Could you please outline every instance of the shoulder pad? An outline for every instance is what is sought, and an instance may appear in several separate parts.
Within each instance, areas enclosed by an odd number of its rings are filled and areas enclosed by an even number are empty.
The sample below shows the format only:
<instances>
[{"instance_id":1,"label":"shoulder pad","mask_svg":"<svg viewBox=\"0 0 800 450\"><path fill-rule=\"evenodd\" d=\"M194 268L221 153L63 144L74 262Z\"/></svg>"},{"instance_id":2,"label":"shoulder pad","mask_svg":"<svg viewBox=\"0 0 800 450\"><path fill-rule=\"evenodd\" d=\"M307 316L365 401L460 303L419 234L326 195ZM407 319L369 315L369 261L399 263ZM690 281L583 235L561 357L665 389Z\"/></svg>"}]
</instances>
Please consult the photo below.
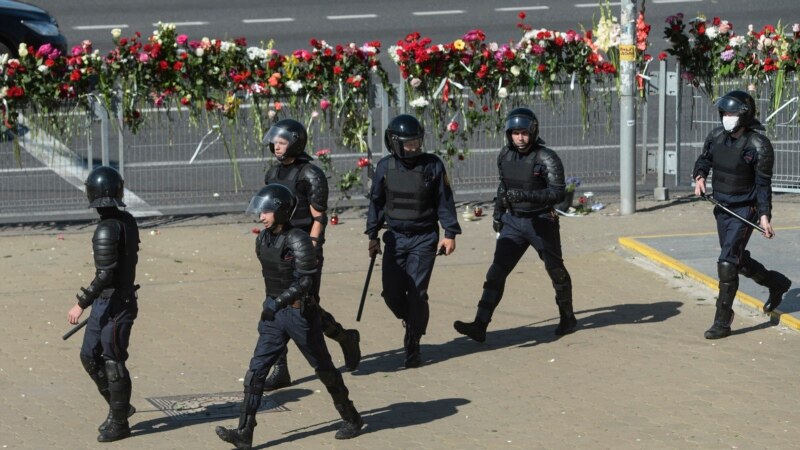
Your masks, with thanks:
<instances>
[{"instance_id":1,"label":"shoulder pad","mask_svg":"<svg viewBox=\"0 0 800 450\"><path fill-rule=\"evenodd\" d=\"M298 228L291 228L286 233L286 238L285 245L291 250L294 255L296 268L300 271L312 271L317 267L316 251L308 233Z\"/></svg>"},{"instance_id":2,"label":"shoulder pad","mask_svg":"<svg viewBox=\"0 0 800 450\"><path fill-rule=\"evenodd\" d=\"M277 176L276 174L277 172L278 165L274 164L270 166L265 174L264 184L266 185L270 184L270 181L275 180Z\"/></svg>"},{"instance_id":3,"label":"shoulder pad","mask_svg":"<svg viewBox=\"0 0 800 450\"><path fill-rule=\"evenodd\" d=\"M723 134L725 130L723 126L718 126L711 130L709 134L712 138L716 138Z\"/></svg>"},{"instance_id":4,"label":"shoulder pad","mask_svg":"<svg viewBox=\"0 0 800 450\"><path fill-rule=\"evenodd\" d=\"M327 206L329 193L328 181L326 176L321 168L313 164L307 163L302 168L299 177L307 182L309 186L308 199L310 205L318 211L323 212L327 210Z\"/></svg>"},{"instance_id":5,"label":"shoulder pad","mask_svg":"<svg viewBox=\"0 0 800 450\"><path fill-rule=\"evenodd\" d=\"M100 222L95 230L94 235L92 240L95 264L96 268L101 269L107 269L112 268L116 265L119 254L119 244L122 236L123 226L117 219L107 219Z\"/></svg>"}]
</instances>

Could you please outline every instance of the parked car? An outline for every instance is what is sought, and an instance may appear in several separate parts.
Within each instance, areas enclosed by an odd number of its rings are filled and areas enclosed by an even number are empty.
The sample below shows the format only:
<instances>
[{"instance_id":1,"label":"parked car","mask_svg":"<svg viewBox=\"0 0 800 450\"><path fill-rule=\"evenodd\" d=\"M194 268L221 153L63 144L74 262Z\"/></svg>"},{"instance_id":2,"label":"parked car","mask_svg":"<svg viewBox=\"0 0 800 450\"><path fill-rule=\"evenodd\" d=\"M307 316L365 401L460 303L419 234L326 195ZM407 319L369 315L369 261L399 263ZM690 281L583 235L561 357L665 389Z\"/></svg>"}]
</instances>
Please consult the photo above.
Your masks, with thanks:
<instances>
[{"instance_id":1,"label":"parked car","mask_svg":"<svg viewBox=\"0 0 800 450\"><path fill-rule=\"evenodd\" d=\"M60 31L56 19L43 9L29 4L10 0L0 0L0 54L9 53L16 58L20 42L37 48L47 42L64 54L67 50L67 41Z\"/></svg>"}]
</instances>

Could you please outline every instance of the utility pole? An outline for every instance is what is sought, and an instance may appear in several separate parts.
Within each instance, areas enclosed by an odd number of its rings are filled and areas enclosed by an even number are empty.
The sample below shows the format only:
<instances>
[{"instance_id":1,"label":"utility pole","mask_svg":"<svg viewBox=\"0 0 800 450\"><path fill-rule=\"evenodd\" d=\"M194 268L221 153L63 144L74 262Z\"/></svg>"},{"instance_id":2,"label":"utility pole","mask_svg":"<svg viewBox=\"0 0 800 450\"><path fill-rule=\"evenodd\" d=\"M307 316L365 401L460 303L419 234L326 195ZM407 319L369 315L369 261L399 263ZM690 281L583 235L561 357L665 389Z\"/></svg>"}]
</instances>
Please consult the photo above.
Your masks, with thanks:
<instances>
[{"instance_id":1,"label":"utility pole","mask_svg":"<svg viewBox=\"0 0 800 450\"><path fill-rule=\"evenodd\" d=\"M619 50L620 74L620 215L629 215L634 213L636 208L636 171L635 167L636 117L634 97L636 93L635 76L636 69L635 65L636 55L635 39L636 31L636 4L634 0L621 0L621 7L620 22L621 32Z\"/></svg>"}]
</instances>

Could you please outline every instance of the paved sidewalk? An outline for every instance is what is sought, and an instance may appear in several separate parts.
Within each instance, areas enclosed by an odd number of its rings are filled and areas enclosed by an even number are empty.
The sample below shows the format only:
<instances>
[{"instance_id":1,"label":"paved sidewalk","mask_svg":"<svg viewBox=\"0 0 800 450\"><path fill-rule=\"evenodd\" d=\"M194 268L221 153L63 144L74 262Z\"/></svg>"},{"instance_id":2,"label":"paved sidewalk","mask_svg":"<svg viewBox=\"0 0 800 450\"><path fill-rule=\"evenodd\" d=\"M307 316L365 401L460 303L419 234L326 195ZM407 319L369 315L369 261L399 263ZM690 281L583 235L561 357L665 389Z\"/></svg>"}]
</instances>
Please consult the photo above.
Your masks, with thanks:
<instances>
[{"instance_id":1,"label":"paved sidewalk","mask_svg":"<svg viewBox=\"0 0 800 450\"><path fill-rule=\"evenodd\" d=\"M754 448L791 449L800 441L800 412L792 400L800 388L800 334L755 311L738 307L733 336L716 342L702 338L714 315L714 289L619 246L619 237L714 232L709 205L693 201L654 202L640 199L636 215L615 216L615 200L602 198L608 209L583 217L561 219L565 261L573 279L579 331L557 340L553 334L558 316L549 279L534 252L529 252L509 277L507 288L483 345L461 337L452 328L453 320L471 320L494 247L491 219L464 223L454 256L438 258L430 290L431 322L422 344L424 366L413 370L402 369L402 328L380 299L380 266L376 270L361 323L354 322L368 261L362 211L349 211L338 226L329 227L322 303L347 327L359 328L365 358L358 370L343 376L367 424L362 436L347 442L332 439L339 421L329 397L295 347L290 349L289 365L296 384L268 396L255 433L256 448L439 449L701 448L706 449ZM82 332L65 342L66 314L77 292L93 275L90 248L92 225L0 228L0 309L0 396L0 448L19 449L225 449L213 432L215 425L233 425L243 376L254 345L263 285L253 251L253 223L234 217L158 219L143 224L139 274L140 315L133 332L129 368L133 376L134 437L112 444L96 444L96 426L105 418L104 404L77 359ZM775 197L777 237L773 242L781 252L797 254L795 228L800 226L800 197L781 195ZM713 258L717 247L705 236L694 246ZM328 341L335 362L343 366L340 348ZM660 239L640 238L655 249Z\"/></svg>"}]
</instances>

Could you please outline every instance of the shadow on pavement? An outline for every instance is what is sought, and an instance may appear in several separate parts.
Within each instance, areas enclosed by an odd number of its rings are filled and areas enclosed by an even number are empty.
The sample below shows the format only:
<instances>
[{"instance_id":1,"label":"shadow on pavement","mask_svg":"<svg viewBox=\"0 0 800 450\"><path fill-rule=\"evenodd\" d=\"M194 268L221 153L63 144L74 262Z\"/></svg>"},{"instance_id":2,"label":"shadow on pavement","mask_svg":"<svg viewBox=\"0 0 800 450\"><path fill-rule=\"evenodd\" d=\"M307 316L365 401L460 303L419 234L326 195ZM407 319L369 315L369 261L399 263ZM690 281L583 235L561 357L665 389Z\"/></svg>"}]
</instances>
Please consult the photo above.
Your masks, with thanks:
<instances>
[{"instance_id":1,"label":"shadow on pavement","mask_svg":"<svg viewBox=\"0 0 800 450\"><path fill-rule=\"evenodd\" d=\"M390 429L395 429L429 423L456 414L459 406L471 403L465 398L447 398L424 402L404 402L392 404L382 408L364 411L360 411L365 423L361 435ZM325 433L333 433L340 427L341 421L337 420L289 431L283 434L293 433L286 437L253 447L255 449L262 449L299 440L307 437Z\"/></svg>"},{"instance_id":2,"label":"shadow on pavement","mask_svg":"<svg viewBox=\"0 0 800 450\"><path fill-rule=\"evenodd\" d=\"M223 403L210 405L197 413L187 414L179 416L165 416L136 423L131 425L132 437L169 431L184 427L230 419L233 416L229 413L233 407L237 412L240 402L227 402ZM311 395L313 391L306 389L288 388L268 394L274 402L281 406L298 401L303 397ZM212 428L209 432L210 439L217 439Z\"/></svg>"},{"instance_id":3,"label":"shadow on pavement","mask_svg":"<svg viewBox=\"0 0 800 450\"><path fill-rule=\"evenodd\" d=\"M788 290L784 296L782 301L777 309L781 311L781 313L789 314L794 313L800 311L800 288L796 288ZM794 279L792 283L795 283Z\"/></svg>"},{"instance_id":4,"label":"shadow on pavement","mask_svg":"<svg viewBox=\"0 0 800 450\"><path fill-rule=\"evenodd\" d=\"M485 343L477 343L468 338L460 335L449 342L437 345L427 345L422 341L421 352L423 360L423 367L448 360L452 358L508 347L528 347L552 342L561 338L553 334L559 318L551 318L538 322L508 329L492 330L490 326ZM679 314L683 302L671 301L637 304L624 304L586 310L576 311L578 319L578 332L594 328L628 324L641 324L661 322ZM378 372L393 372L403 370L404 349L398 348L364 356L358 369L352 374L356 376L368 375ZM543 326L534 326L542 323L551 323Z\"/></svg>"}]
</instances>

